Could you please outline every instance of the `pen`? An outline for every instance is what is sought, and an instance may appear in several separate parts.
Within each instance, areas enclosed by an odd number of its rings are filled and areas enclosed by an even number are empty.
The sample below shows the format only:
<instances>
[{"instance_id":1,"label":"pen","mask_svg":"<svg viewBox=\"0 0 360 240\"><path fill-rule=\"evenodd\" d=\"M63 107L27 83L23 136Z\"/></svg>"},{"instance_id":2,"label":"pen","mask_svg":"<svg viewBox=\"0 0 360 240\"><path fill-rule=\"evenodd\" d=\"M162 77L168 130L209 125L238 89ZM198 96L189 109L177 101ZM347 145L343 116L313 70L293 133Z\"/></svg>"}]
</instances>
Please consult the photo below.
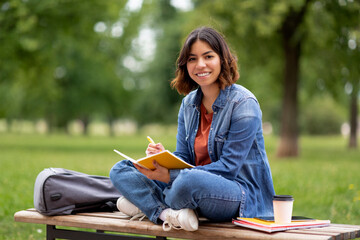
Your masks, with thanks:
<instances>
[{"instance_id":1,"label":"pen","mask_svg":"<svg viewBox=\"0 0 360 240\"><path fill-rule=\"evenodd\" d=\"M148 141L153 144L156 144L150 136L147 136Z\"/></svg>"},{"instance_id":2,"label":"pen","mask_svg":"<svg viewBox=\"0 0 360 240\"><path fill-rule=\"evenodd\" d=\"M153 144L156 144L153 139L149 136L147 136L148 141ZM159 153L160 152L163 151L161 149L157 147Z\"/></svg>"}]
</instances>

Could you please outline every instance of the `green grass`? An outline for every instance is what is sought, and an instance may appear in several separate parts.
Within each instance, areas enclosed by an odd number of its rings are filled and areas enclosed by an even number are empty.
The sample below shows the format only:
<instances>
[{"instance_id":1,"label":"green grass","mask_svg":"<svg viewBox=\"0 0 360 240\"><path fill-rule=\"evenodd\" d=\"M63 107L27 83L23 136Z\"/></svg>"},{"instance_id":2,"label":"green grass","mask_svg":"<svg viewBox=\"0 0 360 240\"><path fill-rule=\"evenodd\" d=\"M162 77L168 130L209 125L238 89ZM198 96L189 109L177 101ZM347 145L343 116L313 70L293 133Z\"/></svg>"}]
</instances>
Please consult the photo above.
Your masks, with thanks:
<instances>
[{"instance_id":1,"label":"green grass","mask_svg":"<svg viewBox=\"0 0 360 240\"><path fill-rule=\"evenodd\" d=\"M17 223L13 221L13 216L16 211L33 207L33 184L38 173L45 168L52 167L61 167L91 174L108 175L109 169L121 158L111 150L115 148L134 158L142 157L148 143L145 134L119 137L87 137L60 135L43 136L45 135L7 134L1 133L0 138L0 239L45 239L45 227L37 224ZM304 137L300 138L301 153L300 157L295 159L276 159L275 152L278 139L272 136L267 136L265 140L269 159L272 170L275 189L277 194L291 194L295 197L294 208L294 214L330 220L335 223L354 224L360 225L360 151L346 149L347 140L339 136L328 137ZM160 141L170 150L175 150L175 133L170 131L165 135L151 135L156 141Z\"/></svg>"}]
</instances>

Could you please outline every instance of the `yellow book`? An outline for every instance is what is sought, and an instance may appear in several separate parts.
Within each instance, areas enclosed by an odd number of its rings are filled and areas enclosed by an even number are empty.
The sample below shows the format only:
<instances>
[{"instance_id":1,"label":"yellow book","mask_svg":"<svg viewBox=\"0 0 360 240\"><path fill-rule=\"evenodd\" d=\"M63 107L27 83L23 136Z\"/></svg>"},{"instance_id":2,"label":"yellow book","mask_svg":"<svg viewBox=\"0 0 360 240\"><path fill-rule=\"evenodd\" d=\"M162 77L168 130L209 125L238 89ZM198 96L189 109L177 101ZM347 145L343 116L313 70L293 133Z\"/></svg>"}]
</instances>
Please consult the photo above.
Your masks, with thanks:
<instances>
[{"instance_id":1,"label":"yellow book","mask_svg":"<svg viewBox=\"0 0 360 240\"><path fill-rule=\"evenodd\" d=\"M153 167L153 162L155 159L157 163L162 166L169 169L176 169L193 168L194 166L184 161L169 151L168 150L162 151L156 154L149 156L136 160L133 159L116 150L114 150L115 152L136 164L148 169L155 169L154 165Z\"/></svg>"}]
</instances>

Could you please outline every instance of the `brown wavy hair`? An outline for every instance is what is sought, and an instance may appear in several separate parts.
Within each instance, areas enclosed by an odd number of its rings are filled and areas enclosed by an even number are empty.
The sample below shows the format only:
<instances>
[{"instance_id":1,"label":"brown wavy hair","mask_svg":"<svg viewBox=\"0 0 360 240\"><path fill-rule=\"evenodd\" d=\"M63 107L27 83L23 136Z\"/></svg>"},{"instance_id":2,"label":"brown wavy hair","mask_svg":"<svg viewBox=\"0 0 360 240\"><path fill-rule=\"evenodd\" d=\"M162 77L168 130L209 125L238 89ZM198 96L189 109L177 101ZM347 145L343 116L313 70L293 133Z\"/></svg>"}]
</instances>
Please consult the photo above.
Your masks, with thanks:
<instances>
[{"instance_id":1,"label":"brown wavy hair","mask_svg":"<svg viewBox=\"0 0 360 240\"><path fill-rule=\"evenodd\" d=\"M197 83L191 79L187 70L187 62L190 55L191 46L198 40L203 41L209 44L212 49L219 55L221 64L221 71L217 81L221 90L234 83L238 80L240 76L237 69L237 57L233 54L231 52L223 36L218 32L214 29L209 27L201 27L194 30L188 35L177 60L177 68L175 74L175 78L171 82L171 87L176 89L180 94L186 95L198 87Z\"/></svg>"}]
</instances>

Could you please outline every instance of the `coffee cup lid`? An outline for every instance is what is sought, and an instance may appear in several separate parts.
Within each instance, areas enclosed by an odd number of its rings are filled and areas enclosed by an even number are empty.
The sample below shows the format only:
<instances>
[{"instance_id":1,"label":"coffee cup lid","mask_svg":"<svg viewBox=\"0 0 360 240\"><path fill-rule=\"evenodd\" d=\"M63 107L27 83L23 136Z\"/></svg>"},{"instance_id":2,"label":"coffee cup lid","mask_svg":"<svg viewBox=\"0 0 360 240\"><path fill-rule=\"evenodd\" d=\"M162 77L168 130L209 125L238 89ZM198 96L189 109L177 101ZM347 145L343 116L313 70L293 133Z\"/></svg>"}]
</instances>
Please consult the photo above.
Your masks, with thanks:
<instances>
[{"instance_id":1,"label":"coffee cup lid","mask_svg":"<svg viewBox=\"0 0 360 240\"><path fill-rule=\"evenodd\" d=\"M294 201L294 197L293 199L292 195L275 195L274 197L273 195L273 200L278 201Z\"/></svg>"}]
</instances>

